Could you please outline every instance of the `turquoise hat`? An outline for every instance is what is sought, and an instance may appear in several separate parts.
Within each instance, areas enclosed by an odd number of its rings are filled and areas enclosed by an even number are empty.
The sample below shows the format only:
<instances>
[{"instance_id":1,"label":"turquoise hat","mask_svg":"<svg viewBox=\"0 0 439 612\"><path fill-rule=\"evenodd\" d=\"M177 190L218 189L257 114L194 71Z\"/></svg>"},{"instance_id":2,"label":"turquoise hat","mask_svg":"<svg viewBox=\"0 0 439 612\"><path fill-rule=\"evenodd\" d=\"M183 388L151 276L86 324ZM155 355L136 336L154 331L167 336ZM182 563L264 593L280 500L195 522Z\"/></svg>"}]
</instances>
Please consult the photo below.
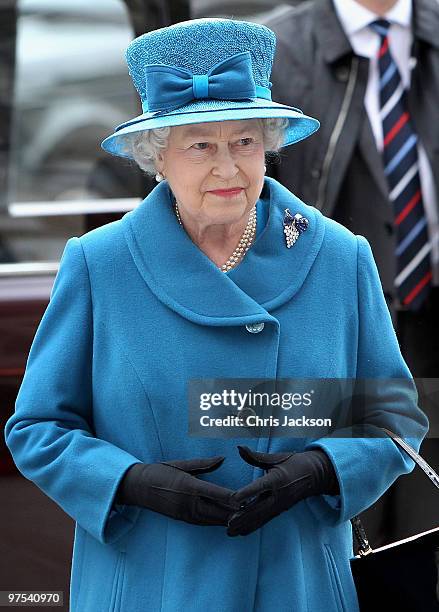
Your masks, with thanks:
<instances>
[{"instance_id":1,"label":"turquoise hat","mask_svg":"<svg viewBox=\"0 0 439 612\"><path fill-rule=\"evenodd\" d=\"M263 118L287 118L289 122L285 132L284 147L310 136L320 127L317 119L304 115L300 109L271 101L270 78L276 43L275 34L268 28L259 24L228 19L214 19L210 18L186 21L144 34L133 40L127 48L126 57L130 75L141 99L143 113L117 127L114 133L102 142L102 149L115 155L132 158L129 142L133 136L142 131L154 128L218 121Z\"/></svg>"}]
</instances>

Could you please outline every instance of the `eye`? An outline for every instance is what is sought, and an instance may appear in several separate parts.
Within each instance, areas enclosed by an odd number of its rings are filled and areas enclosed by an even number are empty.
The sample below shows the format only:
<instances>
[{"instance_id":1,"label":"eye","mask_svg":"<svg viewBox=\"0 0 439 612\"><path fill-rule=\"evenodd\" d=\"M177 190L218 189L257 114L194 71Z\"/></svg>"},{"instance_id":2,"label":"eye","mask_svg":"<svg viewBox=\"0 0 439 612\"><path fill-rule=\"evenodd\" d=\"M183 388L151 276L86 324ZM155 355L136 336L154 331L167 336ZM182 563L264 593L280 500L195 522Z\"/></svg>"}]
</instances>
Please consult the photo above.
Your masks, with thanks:
<instances>
[{"instance_id":1,"label":"eye","mask_svg":"<svg viewBox=\"0 0 439 612\"><path fill-rule=\"evenodd\" d=\"M209 143L205 142L201 142L199 143L195 143L195 144L191 146L197 150L205 150L209 147Z\"/></svg>"},{"instance_id":2,"label":"eye","mask_svg":"<svg viewBox=\"0 0 439 612\"><path fill-rule=\"evenodd\" d=\"M245 138L241 138L238 142L238 145L245 146L247 146L254 143L254 139L251 137L243 137Z\"/></svg>"}]
</instances>

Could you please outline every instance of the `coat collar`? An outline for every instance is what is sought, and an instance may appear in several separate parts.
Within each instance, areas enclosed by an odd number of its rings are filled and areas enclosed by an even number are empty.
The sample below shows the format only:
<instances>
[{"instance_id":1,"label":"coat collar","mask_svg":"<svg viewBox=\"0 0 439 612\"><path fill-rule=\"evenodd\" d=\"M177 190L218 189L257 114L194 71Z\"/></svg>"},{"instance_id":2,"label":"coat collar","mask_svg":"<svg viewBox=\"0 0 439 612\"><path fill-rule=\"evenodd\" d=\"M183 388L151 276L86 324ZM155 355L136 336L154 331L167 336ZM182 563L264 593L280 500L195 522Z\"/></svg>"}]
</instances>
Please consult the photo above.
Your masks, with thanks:
<instances>
[{"instance_id":1,"label":"coat collar","mask_svg":"<svg viewBox=\"0 0 439 612\"><path fill-rule=\"evenodd\" d=\"M315 16L314 18L316 37L324 58L327 63L331 64L335 62L345 55L352 54L352 48L349 40L339 20L332 2L332 0L325 0L315 4Z\"/></svg>"},{"instance_id":2,"label":"coat collar","mask_svg":"<svg viewBox=\"0 0 439 612\"><path fill-rule=\"evenodd\" d=\"M125 238L134 261L145 282L160 301L182 316L198 324L219 325L236 325L275 320L267 311L277 307L294 297L304 282L321 246L325 227L324 218L319 211L303 203L275 180L266 178L261 196L260 204L268 207L268 221L241 263L228 274L221 272L211 260L197 247L176 220L169 187L166 181L157 186L136 209L126 214L122 220ZM288 207L293 214L298 212L309 219L309 227L290 249L286 248L283 230L284 210Z\"/></svg>"}]
</instances>

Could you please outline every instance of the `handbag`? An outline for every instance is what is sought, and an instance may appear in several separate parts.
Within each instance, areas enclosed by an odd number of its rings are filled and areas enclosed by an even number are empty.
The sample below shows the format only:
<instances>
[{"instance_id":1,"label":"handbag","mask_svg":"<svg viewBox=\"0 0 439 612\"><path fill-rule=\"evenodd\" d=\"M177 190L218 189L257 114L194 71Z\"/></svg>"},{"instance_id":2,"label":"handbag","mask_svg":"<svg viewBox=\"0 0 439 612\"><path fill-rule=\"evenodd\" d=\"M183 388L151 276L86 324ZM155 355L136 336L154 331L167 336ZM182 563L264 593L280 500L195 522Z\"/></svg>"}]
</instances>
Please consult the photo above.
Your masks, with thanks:
<instances>
[{"instance_id":1,"label":"handbag","mask_svg":"<svg viewBox=\"0 0 439 612\"><path fill-rule=\"evenodd\" d=\"M384 610L398 610L398 612L439 612L439 526L430 530L373 550L370 545L364 528L359 517L355 516L351 520L354 537L358 547L358 552L351 560L351 568L357 592L361 612ZM407 453L424 472L439 490L439 476L427 462L408 444L401 438L389 430L382 428L384 432L392 438L395 443ZM439 502L438 504L438 526L439 524Z\"/></svg>"}]
</instances>

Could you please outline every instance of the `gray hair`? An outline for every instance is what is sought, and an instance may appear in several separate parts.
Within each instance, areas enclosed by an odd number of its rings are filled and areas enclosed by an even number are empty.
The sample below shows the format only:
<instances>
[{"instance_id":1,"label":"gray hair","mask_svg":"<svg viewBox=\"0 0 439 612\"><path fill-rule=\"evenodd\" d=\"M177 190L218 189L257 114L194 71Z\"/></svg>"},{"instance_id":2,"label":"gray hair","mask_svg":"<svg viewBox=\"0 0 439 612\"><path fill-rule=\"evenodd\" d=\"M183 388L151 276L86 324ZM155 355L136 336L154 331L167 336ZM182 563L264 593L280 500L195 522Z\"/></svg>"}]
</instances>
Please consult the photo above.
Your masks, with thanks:
<instances>
[{"instance_id":1,"label":"gray hair","mask_svg":"<svg viewBox=\"0 0 439 612\"><path fill-rule=\"evenodd\" d=\"M140 168L145 172L151 175L155 175L156 171L155 162L157 160L159 153L167 148L171 127L163 127L143 131L135 135L127 141L126 152L132 156ZM261 126L263 134L263 140L266 153L277 153L282 146L284 139L285 131L288 126L289 122L287 118L263 118L258 120Z\"/></svg>"}]
</instances>

